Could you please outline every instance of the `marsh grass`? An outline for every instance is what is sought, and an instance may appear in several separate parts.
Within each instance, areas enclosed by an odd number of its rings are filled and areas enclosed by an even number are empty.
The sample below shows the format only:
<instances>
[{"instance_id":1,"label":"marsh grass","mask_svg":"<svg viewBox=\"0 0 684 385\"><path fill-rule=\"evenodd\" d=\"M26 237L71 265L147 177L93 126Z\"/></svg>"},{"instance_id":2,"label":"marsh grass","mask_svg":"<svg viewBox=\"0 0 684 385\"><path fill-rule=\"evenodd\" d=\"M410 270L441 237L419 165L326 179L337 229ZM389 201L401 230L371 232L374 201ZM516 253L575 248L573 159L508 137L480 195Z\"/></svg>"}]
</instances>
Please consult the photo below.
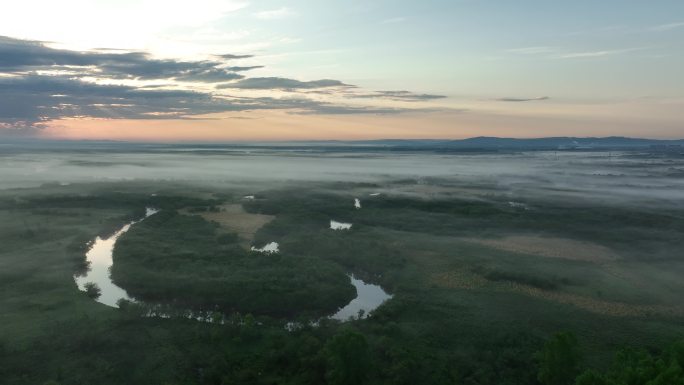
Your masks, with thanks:
<instances>
[{"instance_id":1,"label":"marsh grass","mask_svg":"<svg viewBox=\"0 0 684 385\"><path fill-rule=\"evenodd\" d=\"M280 242L282 255L252 255L241 247L236 236L221 236L214 225L202 219L176 214L175 210L237 203L244 190L208 190L199 186L134 182L4 191L0 196L0 374L7 384L39 384L51 380L64 384L96 383L101 384L218 384L229 381L247 383L324 383L329 368L326 344L345 327L362 334L368 343L371 383L398 383L535 384L534 352L540 349L545 338L563 329L576 333L588 367L606 368L614 351L626 345L658 350L683 334L680 315L658 311L681 303L683 264L680 252L684 235L681 211L552 202L548 200L526 201L534 210L513 210L498 190L465 199L394 196L386 192L376 198L363 200L363 209L355 210L350 202L363 191L380 189L383 185L302 185L251 192L260 198L243 204L246 211L277 217L256 231L255 242ZM143 297L165 301L171 306L204 308L218 298L226 298L223 309L232 321L223 325L201 323L181 317L167 319L143 317L136 305L113 309L94 302L78 290L72 277L83 265L88 240L107 233L136 216L148 205L161 208L164 215L150 217L123 236L117 250L114 275L121 285ZM381 285L394 296L367 319L346 324L323 320L318 326L287 333L283 317L297 308L304 326L308 316L344 301L334 293L346 293L348 271ZM565 238L602 245L621 257L605 263L531 255L464 241L464 237L496 239L517 234ZM349 232L332 232L328 226L331 218L355 224ZM595 305L645 309L638 313L593 311ZM311 300L317 291L329 295ZM492 187L484 183L472 191Z\"/></svg>"},{"instance_id":2,"label":"marsh grass","mask_svg":"<svg viewBox=\"0 0 684 385\"><path fill-rule=\"evenodd\" d=\"M335 265L320 259L303 256L292 253L265 254L248 251L239 245L237 236L227 236L218 232L219 226L198 216L183 215L171 210L165 210L136 225L120 238L115 247L112 277L115 283L124 288L134 297L153 303L160 302L173 304L181 308L187 307L200 310L216 309L228 313L236 311L247 313L293 316L301 312L309 312L321 315L327 314L344 305L354 297L354 291L344 271Z\"/></svg>"}]
</instances>

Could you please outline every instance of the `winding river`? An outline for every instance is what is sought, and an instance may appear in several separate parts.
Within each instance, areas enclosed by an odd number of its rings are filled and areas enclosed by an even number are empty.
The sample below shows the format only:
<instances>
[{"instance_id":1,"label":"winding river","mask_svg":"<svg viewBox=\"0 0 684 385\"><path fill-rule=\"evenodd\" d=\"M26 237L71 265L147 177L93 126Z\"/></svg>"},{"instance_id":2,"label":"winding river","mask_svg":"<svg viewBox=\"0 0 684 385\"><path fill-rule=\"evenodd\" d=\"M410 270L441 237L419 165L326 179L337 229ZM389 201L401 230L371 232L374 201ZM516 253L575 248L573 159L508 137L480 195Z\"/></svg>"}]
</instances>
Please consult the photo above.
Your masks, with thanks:
<instances>
[{"instance_id":1,"label":"winding river","mask_svg":"<svg viewBox=\"0 0 684 385\"><path fill-rule=\"evenodd\" d=\"M86 255L89 268L85 275L75 276L74 278L79 290L85 291L85 284L96 283L102 293L95 301L111 307L118 307L118 301L122 299L135 302L135 299L128 295L125 289L118 286L111 280L110 271L113 264L113 250L118 238L136 224L158 212L156 209L147 208L145 216L139 220L133 221L125 225L108 238L96 237ZM357 296L349 303L328 318L344 321L357 317L362 313L362 319L366 317L374 310L393 296L385 292L380 286L366 283L350 274L351 284L356 288Z\"/></svg>"},{"instance_id":2,"label":"winding river","mask_svg":"<svg viewBox=\"0 0 684 385\"><path fill-rule=\"evenodd\" d=\"M101 292L96 301L111 307L118 307L117 302L122 299L133 301L133 300L124 289L118 286L111 280L110 273L111 266L113 265L113 252L114 246L119 237L126 232L135 224L158 212L156 209L148 208L147 207L145 217L139 220L131 222L125 225L108 238L97 237L86 254L86 258L89 268L85 275L77 276L74 277L79 290L85 291L85 285L90 282L97 284Z\"/></svg>"}]
</instances>

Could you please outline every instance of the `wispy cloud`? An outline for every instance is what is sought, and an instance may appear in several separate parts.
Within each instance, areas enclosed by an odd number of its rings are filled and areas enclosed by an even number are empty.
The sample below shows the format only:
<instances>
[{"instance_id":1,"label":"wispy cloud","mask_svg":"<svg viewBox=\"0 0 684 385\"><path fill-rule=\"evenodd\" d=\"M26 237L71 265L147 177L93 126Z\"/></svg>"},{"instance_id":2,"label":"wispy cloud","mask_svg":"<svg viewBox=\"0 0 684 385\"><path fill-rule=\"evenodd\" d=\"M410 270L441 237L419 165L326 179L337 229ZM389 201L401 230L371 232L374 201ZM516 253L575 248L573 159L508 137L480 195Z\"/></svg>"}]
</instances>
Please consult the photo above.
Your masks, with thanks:
<instances>
[{"instance_id":1,"label":"wispy cloud","mask_svg":"<svg viewBox=\"0 0 684 385\"><path fill-rule=\"evenodd\" d=\"M586 51L569 51L569 50L556 47L542 46L532 46L528 47L516 48L506 50L507 53L519 55L539 56L551 59L569 59L596 58L622 54L645 49L645 47L639 47L616 49L590 50Z\"/></svg>"},{"instance_id":2,"label":"wispy cloud","mask_svg":"<svg viewBox=\"0 0 684 385\"><path fill-rule=\"evenodd\" d=\"M406 18L404 17L396 17L392 18L386 19L382 21L381 20L381 24L392 24L401 23L406 21Z\"/></svg>"},{"instance_id":3,"label":"wispy cloud","mask_svg":"<svg viewBox=\"0 0 684 385\"><path fill-rule=\"evenodd\" d=\"M359 93L349 94L349 97L361 99L371 99L375 98L382 99L387 99L397 101L413 102L420 101L427 101L447 98L443 95L427 94L420 94L408 91L403 90L399 91L378 91L370 93Z\"/></svg>"},{"instance_id":4,"label":"wispy cloud","mask_svg":"<svg viewBox=\"0 0 684 385\"><path fill-rule=\"evenodd\" d=\"M655 26L649 28L653 31L666 31L680 28L684 27L684 22L675 22L671 23L663 24Z\"/></svg>"},{"instance_id":5,"label":"wispy cloud","mask_svg":"<svg viewBox=\"0 0 684 385\"><path fill-rule=\"evenodd\" d=\"M225 68L225 69L229 71L236 72L250 71L256 69L264 68L264 66L262 65L255 65L253 66L233 66Z\"/></svg>"},{"instance_id":6,"label":"wispy cloud","mask_svg":"<svg viewBox=\"0 0 684 385\"><path fill-rule=\"evenodd\" d=\"M531 46L533 47L528 47L509 49L505 51L507 52L517 54L530 55L545 54L558 52L558 49L554 47L542 46Z\"/></svg>"},{"instance_id":7,"label":"wispy cloud","mask_svg":"<svg viewBox=\"0 0 684 385\"><path fill-rule=\"evenodd\" d=\"M502 98L494 99L495 101L508 102L520 102L541 101L548 100L551 98L547 96L543 96L541 97L528 98L514 97L504 97Z\"/></svg>"},{"instance_id":8,"label":"wispy cloud","mask_svg":"<svg viewBox=\"0 0 684 385\"><path fill-rule=\"evenodd\" d=\"M637 32L635 29L624 25L608 25L604 26L595 28L591 28L570 32L563 35L566 36L578 36L591 35L595 36L616 35L626 34L630 33Z\"/></svg>"},{"instance_id":9,"label":"wispy cloud","mask_svg":"<svg viewBox=\"0 0 684 385\"><path fill-rule=\"evenodd\" d=\"M281 8L256 12L254 15L257 19L268 20L283 19L295 15L294 11L287 7L281 7Z\"/></svg>"},{"instance_id":10,"label":"wispy cloud","mask_svg":"<svg viewBox=\"0 0 684 385\"><path fill-rule=\"evenodd\" d=\"M604 50L593 51L575 52L562 54L556 57L562 59L590 58L595 58L622 54L640 50L645 49L642 47L638 48L628 48L624 49Z\"/></svg>"},{"instance_id":11,"label":"wispy cloud","mask_svg":"<svg viewBox=\"0 0 684 385\"><path fill-rule=\"evenodd\" d=\"M245 54L241 55L231 54L224 54L222 55L218 55L218 57L229 60L242 59L251 58L254 56Z\"/></svg>"},{"instance_id":12,"label":"wispy cloud","mask_svg":"<svg viewBox=\"0 0 684 385\"><path fill-rule=\"evenodd\" d=\"M224 89L230 88L241 89L266 90L276 89L283 90L314 89L318 88L341 87L354 87L338 80L326 79L311 81L301 81L293 79L274 77L262 77L260 78L249 78L236 82L219 85L217 88Z\"/></svg>"},{"instance_id":13,"label":"wispy cloud","mask_svg":"<svg viewBox=\"0 0 684 385\"><path fill-rule=\"evenodd\" d=\"M527 47L515 48L505 50L506 53L517 55L521 55L537 57L549 59L582 59L597 58L623 54L636 51L648 49L653 47L635 47L615 49L601 49L581 51L572 51L569 49L560 47L542 46L531 46Z\"/></svg>"}]
</instances>

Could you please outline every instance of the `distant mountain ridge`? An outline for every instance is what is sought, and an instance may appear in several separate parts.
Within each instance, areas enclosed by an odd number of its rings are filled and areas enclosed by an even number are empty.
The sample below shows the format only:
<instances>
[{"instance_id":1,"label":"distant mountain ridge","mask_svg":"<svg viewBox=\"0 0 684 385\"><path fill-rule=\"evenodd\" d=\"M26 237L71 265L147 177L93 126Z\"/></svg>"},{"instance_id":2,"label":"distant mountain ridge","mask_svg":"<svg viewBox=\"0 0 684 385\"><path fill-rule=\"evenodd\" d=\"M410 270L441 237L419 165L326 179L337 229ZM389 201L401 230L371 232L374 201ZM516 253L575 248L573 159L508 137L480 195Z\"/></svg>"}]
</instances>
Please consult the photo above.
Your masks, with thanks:
<instances>
[{"instance_id":1,"label":"distant mountain ridge","mask_svg":"<svg viewBox=\"0 0 684 385\"><path fill-rule=\"evenodd\" d=\"M553 149L627 148L670 146L684 146L684 139L672 140L647 139L615 136L609 137L552 137L530 138L516 138L486 137L482 136L458 140L409 140L393 139L349 142L339 142L341 143L396 147L427 147L451 149Z\"/></svg>"},{"instance_id":2,"label":"distant mountain ridge","mask_svg":"<svg viewBox=\"0 0 684 385\"><path fill-rule=\"evenodd\" d=\"M182 142L170 143L110 141L102 140L46 140L29 138L4 140L0 137L0 152L26 148L49 150L62 149L84 150L137 151L192 150L205 151L238 148L257 148L272 149L285 148L294 150L316 148L321 150L348 151L370 150L387 151L455 151L487 151L582 150L639 149L670 150L684 153L684 139L664 140L616 136L606 137L561 137L515 138L491 137L482 136L464 139L388 139L349 141L340 140L256 142Z\"/></svg>"}]
</instances>

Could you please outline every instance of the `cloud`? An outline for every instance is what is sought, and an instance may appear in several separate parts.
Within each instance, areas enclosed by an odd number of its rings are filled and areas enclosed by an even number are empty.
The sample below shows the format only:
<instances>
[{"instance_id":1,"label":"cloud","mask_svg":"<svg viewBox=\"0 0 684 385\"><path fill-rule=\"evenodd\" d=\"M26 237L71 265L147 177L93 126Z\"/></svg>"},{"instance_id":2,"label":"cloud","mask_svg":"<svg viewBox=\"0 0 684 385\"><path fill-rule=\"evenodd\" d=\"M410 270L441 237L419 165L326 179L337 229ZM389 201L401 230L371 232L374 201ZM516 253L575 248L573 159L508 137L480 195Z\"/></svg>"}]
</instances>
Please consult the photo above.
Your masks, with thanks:
<instances>
[{"instance_id":1,"label":"cloud","mask_svg":"<svg viewBox=\"0 0 684 385\"><path fill-rule=\"evenodd\" d=\"M507 97L495 99L495 101L510 102L520 102L541 101L548 100L551 98L547 96L542 96L544 97L527 98L511 97Z\"/></svg>"},{"instance_id":2,"label":"cloud","mask_svg":"<svg viewBox=\"0 0 684 385\"><path fill-rule=\"evenodd\" d=\"M0 37L0 129L22 134L31 134L48 125L50 121L66 118L147 119L188 119L201 115L239 111L278 109L298 114L387 114L419 110L415 109L350 105L320 101L307 97L306 93L329 92L341 98L350 98L350 90L356 88L339 80L327 79L303 81L282 77L262 77L246 78L240 73L263 67L258 65L246 66L229 66L225 60L247 59L253 56L228 54L217 56L217 60L192 61L154 58L145 52L130 52L104 49L96 51L76 51L51 48L42 42ZM407 101L432 100L441 96L400 91L368 92L368 98L376 97ZM229 95L222 89L263 90L299 92L298 98L245 96L249 92L240 92L239 96ZM218 84L211 89L201 83ZM161 82L150 84L149 80Z\"/></svg>"},{"instance_id":3,"label":"cloud","mask_svg":"<svg viewBox=\"0 0 684 385\"><path fill-rule=\"evenodd\" d=\"M234 72L238 72L251 71L249 70L264 68L264 66L260 65L256 65L254 66L235 66L227 67L226 70Z\"/></svg>"},{"instance_id":4,"label":"cloud","mask_svg":"<svg viewBox=\"0 0 684 385\"><path fill-rule=\"evenodd\" d=\"M508 49L506 52L517 54L531 55L538 54L545 54L557 52L557 48L545 46L534 46L530 47L518 48L512 49Z\"/></svg>"},{"instance_id":5,"label":"cloud","mask_svg":"<svg viewBox=\"0 0 684 385\"><path fill-rule=\"evenodd\" d=\"M593 58L609 56L622 54L640 50L645 48L625 48L627 49L606 50L592 51L580 52L568 53L557 56L557 58L563 59L586 58Z\"/></svg>"},{"instance_id":6,"label":"cloud","mask_svg":"<svg viewBox=\"0 0 684 385\"><path fill-rule=\"evenodd\" d=\"M381 24L392 24L401 23L407 20L403 17L394 17L396 18L391 18L381 21Z\"/></svg>"},{"instance_id":7,"label":"cloud","mask_svg":"<svg viewBox=\"0 0 684 385\"><path fill-rule=\"evenodd\" d=\"M619 50L604 50L602 51L594 51L580 52L564 54L559 56L561 58L583 58L600 57L618 54L624 52Z\"/></svg>"},{"instance_id":8,"label":"cloud","mask_svg":"<svg viewBox=\"0 0 684 385\"><path fill-rule=\"evenodd\" d=\"M192 116L219 112L273 109L291 109L303 114L389 113L398 110L384 108L362 107L350 107L325 103L303 98L242 98L238 97L220 98L199 92L180 90L135 88L131 86L95 84L68 77L33 75L14 77L0 77L0 121L17 127L36 125L55 119L71 117L146 119L180 119Z\"/></svg>"},{"instance_id":9,"label":"cloud","mask_svg":"<svg viewBox=\"0 0 684 385\"><path fill-rule=\"evenodd\" d=\"M228 88L262 90L270 89L289 90L310 89L336 87L354 87L338 80L326 79L311 81L301 81L292 79L277 77L260 77L256 78L249 78L236 82L225 84L221 84L216 88L224 89Z\"/></svg>"},{"instance_id":10,"label":"cloud","mask_svg":"<svg viewBox=\"0 0 684 385\"><path fill-rule=\"evenodd\" d=\"M207 61L197 62L189 62L170 60L155 60L143 57L136 60L116 60L112 62L108 62L100 63L98 67L103 73L102 75L109 77L123 79L153 80L158 79L173 79L183 81L222 82L242 78L242 76L219 67L220 63Z\"/></svg>"},{"instance_id":11,"label":"cloud","mask_svg":"<svg viewBox=\"0 0 684 385\"><path fill-rule=\"evenodd\" d=\"M424 109L411 109L411 110L400 108L383 107L365 106L355 106L343 104L337 104L317 101L305 98L298 97L294 98L282 98L260 97L252 100L258 105L267 105L279 109L289 109L291 114L306 115L341 115L364 114L393 114L411 111L427 111Z\"/></svg>"},{"instance_id":12,"label":"cloud","mask_svg":"<svg viewBox=\"0 0 684 385\"><path fill-rule=\"evenodd\" d=\"M251 55L246 55L228 54L223 54L221 55L217 55L217 57L230 60L239 59L251 58L255 56Z\"/></svg>"},{"instance_id":13,"label":"cloud","mask_svg":"<svg viewBox=\"0 0 684 385\"><path fill-rule=\"evenodd\" d=\"M426 101L447 98L443 95L425 94L412 93L414 92L402 90L404 91L376 91L372 93L365 93L349 94L349 97L354 98L368 99L377 98L381 98L388 99L396 101Z\"/></svg>"},{"instance_id":14,"label":"cloud","mask_svg":"<svg viewBox=\"0 0 684 385\"><path fill-rule=\"evenodd\" d=\"M17 125L29 125L67 117L123 118L136 119L146 119L155 117L178 118L189 115L202 114L234 110L238 111L255 108L247 101L238 100L229 102L211 97L203 93L190 91L163 89L146 89L129 86L96 84L69 77L28 74L15 77L0 77L0 121Z\"/></svg>"},{"instance_id":15,"label":"cloud","mask_svg":"<svg viewBox=\"0 0 684 385\"><path fill-rule=\"evenodd\" d=\"M137 79L141 80L174 79L182 81L223 82L243 78L232 71L221 67L224 63L217 61L184 61L168 59L155 59L143 52L86 52L55 49L45 46L42 42L21 40L5 37L0 37L0 72L47 71L65 70L78 71L83 75L117 79Z\"/></svg>"},{"instance_id":16,"label":"cloud","mask_svg":"<svg viewBox=\"0 0 684 385\"><path fill-rule=\"evenodd\" d=\"M516 48L506 50L506 52L519 55L530 55L543 56L549 59L568 59L591 58L595 58L621 54L646 49L648 47L641 47L618 49L612 49L588 51L573 52L556 47L542 46L531 46L529 47Z\"/></svg>"},{"instance_id":17,"label":"cloud","mask_svg":"<svg viewBox=\"0 0 684 385\"><path fill-rule=\"evenodd\" d=\"M190 70L174 77L175 80L191 82L217 83L222 82L240 79L244 78L244 76L236 73L232 70L228 69L211 68L206 70Z\"/></svg>"},{"instance_id":18,"label":"cloud","mask_svg":"<svg viewBox=\"0 0 684 385\"><path fill-rule=\"evenodd\" d=\"M684 27L684 22L675 22L671 23L663 24L655 26L649 28L653 31L666 31L680 28Z\"/></svg>"},{"instance_id":19,"label":"cloud","mask_svg":"<svg viewBox=\"0 0 684 385\"><path fill-rule=\"evenodd\" d=\"M407 110L397 108L367 107L352 106L328 104L318 104L315 108L307 109L300 111L295 111L294 114L309 115L315 114L318 115L341 115L366 114L381 115L394 114L404 112Z\"/></svg>"},{"instance_id":20,"label":"cloud","mask_svg":"<svg viewBox=\"0 0 684 385\"><path fill-rule=\"evenodd\" d=\"M296 13L289 8L285 7L280 8L271 10L261 11L254 14L256 18L264 20L268 20L283 19L294 15Z\"/></svg>"}]
</instances>

